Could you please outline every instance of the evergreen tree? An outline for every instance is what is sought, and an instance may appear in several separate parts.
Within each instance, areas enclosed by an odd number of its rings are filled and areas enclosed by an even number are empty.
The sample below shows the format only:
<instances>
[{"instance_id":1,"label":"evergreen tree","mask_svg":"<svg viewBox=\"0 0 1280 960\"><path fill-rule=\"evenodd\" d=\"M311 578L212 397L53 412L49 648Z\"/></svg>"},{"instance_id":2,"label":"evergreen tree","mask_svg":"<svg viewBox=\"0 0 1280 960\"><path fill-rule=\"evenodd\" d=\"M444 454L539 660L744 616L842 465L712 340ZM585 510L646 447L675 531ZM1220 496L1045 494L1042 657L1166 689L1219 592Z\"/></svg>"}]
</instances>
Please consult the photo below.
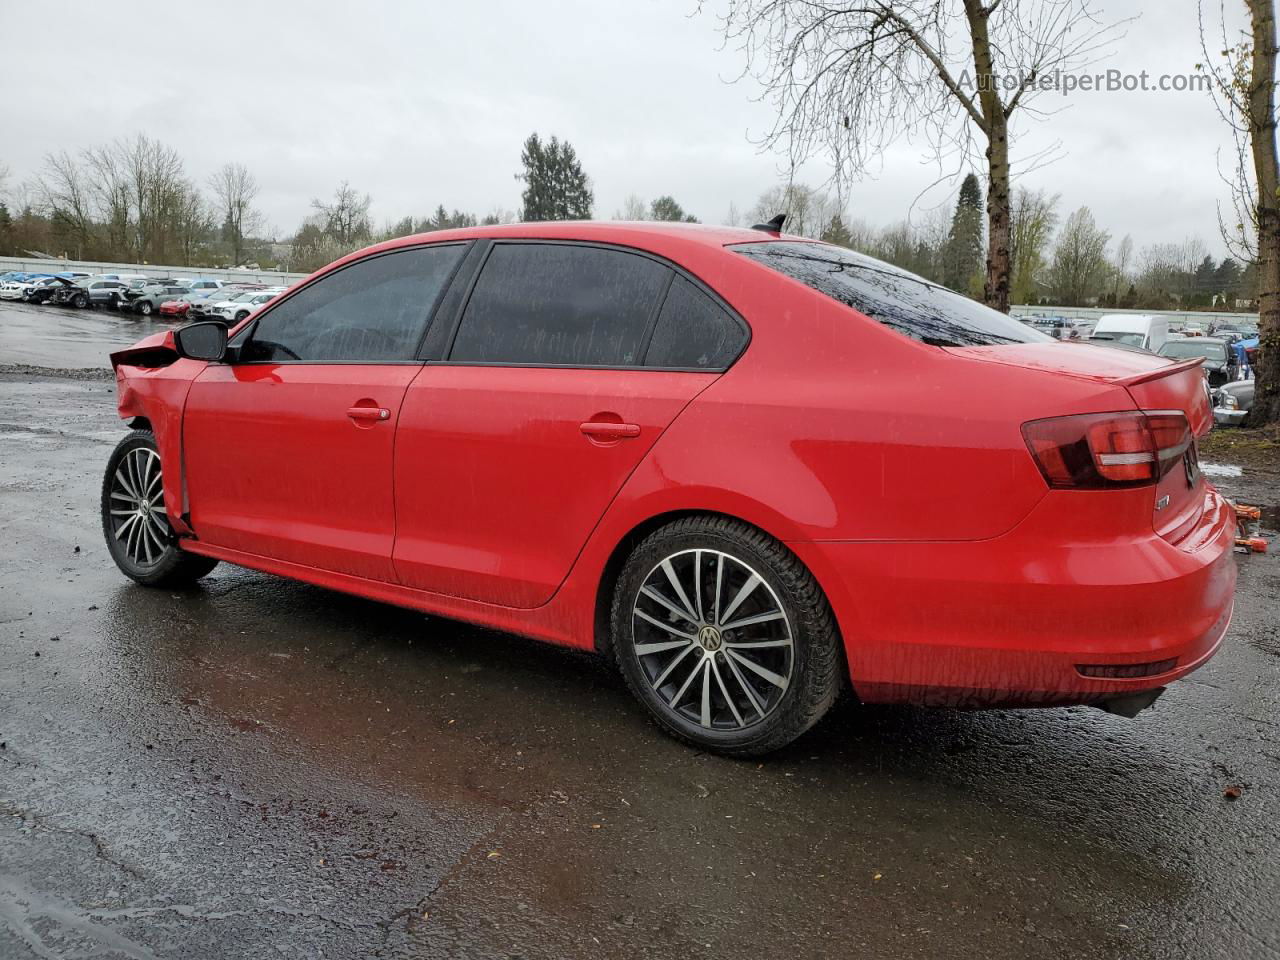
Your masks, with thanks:
<instances>
[{"instance_id":1,"label":"evergreen tree","mask_svg":"<svg viewBox=\"0 0 1280 960\"><path fill-rule=\"evenodd\" d=\"M10 255L12 252L12 217L5 203L0 202L0 255Z\"/></svg>"},{"instance_id":2,"label":"evergreen tree","mask_svg":"<svg viewBox=\"0 0 1280 960\"><path fill-rule=\"evenodd\" d=\"M524 171L516 177L524 181L522 219L527 221L590 219L594 198L589 179L582 169L572 145L555 137L544 143L535 132L524 143L521 159Z\"/></svg>"},{"instance_id":3,"label":"evergreen tree","mask_svg":"<svg viewBox=\"0 0 1280 960\"><path fill-rule=\"evenodd\" d=\"M822 232L820 239L825 242L845 247L850 247L852 243L852 237L839 214L834 214Z\"/></svg>"},{"instance_id":4,"label":"evergreen tree","mask_svg":"<svg viewBox=\"0 0 1280 960\"><path fill-rule=\"evenodd\" d=\"M971 279L980 271L983 251L983 202L980 184L976 176L970 172L963 180L943 256L944 285L960 292L969 291Z\"/></svg>"},{"instance_id":5,"label":"evergreen tree","mask_svg":"<svg viewBox=\"0 0 1280 960\"><path fill-rule=\"evenodd\" d=\"M1229 304L1240 295L1241 279L1241 270L1239 264L1231 256L1224 258L1215 270L1214 281L1215 292L1224 296Z\"/></svg>"},{"instance_id":6,"label":"evergreen tree","mask_svg":"<svg viewBox=\"0 0 1280 960\"><path fill-rule=\"evenodd\" d=\"M681 222L698 223L697 218L685 212L681 206L669 195L662 195L650 203L649 219L656 221Z\"/></svg>"}]
</instances>

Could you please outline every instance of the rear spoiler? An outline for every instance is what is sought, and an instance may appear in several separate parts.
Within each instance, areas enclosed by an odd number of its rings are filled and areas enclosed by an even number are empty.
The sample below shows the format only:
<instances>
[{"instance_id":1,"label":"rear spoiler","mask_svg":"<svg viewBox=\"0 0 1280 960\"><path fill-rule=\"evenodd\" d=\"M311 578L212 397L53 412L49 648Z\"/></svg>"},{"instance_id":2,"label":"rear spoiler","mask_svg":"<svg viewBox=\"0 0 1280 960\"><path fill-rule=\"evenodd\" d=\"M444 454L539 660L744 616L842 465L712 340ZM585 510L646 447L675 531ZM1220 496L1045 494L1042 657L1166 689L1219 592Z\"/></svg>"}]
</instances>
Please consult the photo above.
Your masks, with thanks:
<instances>
[{"instance_id":1,"label":"rear spoiler","mask_svg":"<svg viewBox=\"0 0 1280 960\"><path fill-rule=\"evenodd\" d=\"M1152 370L1142 372L1109 381L1119 385L1128 387L1156 380L1198 367L1203 364L1205 358L1200 357L1185 360Z\"/></svg>"}]
</instances>

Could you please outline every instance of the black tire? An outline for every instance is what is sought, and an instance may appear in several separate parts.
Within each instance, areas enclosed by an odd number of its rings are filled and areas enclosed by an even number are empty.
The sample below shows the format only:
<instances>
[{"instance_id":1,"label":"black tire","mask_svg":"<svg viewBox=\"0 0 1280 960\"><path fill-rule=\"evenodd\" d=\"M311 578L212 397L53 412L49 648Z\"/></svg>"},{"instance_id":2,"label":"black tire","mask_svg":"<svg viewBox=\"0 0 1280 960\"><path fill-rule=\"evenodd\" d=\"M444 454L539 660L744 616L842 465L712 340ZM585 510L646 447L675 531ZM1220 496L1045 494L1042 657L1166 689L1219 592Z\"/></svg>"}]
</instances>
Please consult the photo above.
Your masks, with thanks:
<instances>
[{"instance_id":1,"label":"black tire","mask_svg":"<svg viewBox=\"0 0 1280 960\"><path fill-rule=\"evenodd\" d=\"M169 587L190 585L213 570L219 561L183 550L163 515L163 503L154 508L155 498L163 496L163 477L160 470L158 450L151 430L135 429L119 442L109 458L101 491L101 514L104 537L113 560L125 575L145 586ZM134 495L140 489L144 499L140 502Z\"/></svg>"},{"instance_id":2,"label":"black tire","mask_svg":"<svg viewBox=\"0 0 1280 960\"><path fill-rule=\"evenodd\" d=\"M611 639L615 659L628 686L664 731L696 747L731 756L757 756L788 745L821 719L836 700L845 682L842 644L833 613L818 583L799 559L780 542L742 521L716 516L695 516L673 521L650 534L633 549L614 586L611 614ZM724 570L738 570L748 601L726 597L709 601L715 577L732 577ZM673 588L656 589L671 598L657 607L652 594L658 573L696 586L679 597ZM766 669L775 680L762 680L745 658L763 666L762 656L781 657ZM667 651L639 653L636 647L669 645L690 637L697 638ZM706 683L695 704L688 702L689 677L700 677L692 686ZM766 618L770 623L737 626L720 634L721 625ZM645 605L665 623L645 618ZM744 642L769 649L749 649L737 645ZM773 630L775 639L753 631ZM696 613L697 621L675 609ZM732 616L755 609L764 613Z\"/></svg>"},{"instance_id":3,"label":"black tire","mask_svg":"<svg viewBox=\"0 0 1280 960\"><path fill-rule=\"evenodd\" d=\"M248 311L240 311L236 313L234 319L234 323L238 323L244 320L249 315Z\"/></svg>"},{"instance_id":4,"label":"black tire","mask_svg":"<svg viewBox=\"0 0 1280 960\"><path fill-rule=\"evenodd\" d=\"M154 308L150 301L143 300L136 303L134 307L135 312L143 316L150 316L153 312Z\"/></svg>"},{"instance_id":5,"label":"black tire","mask_svg":"<svg viewBox=\"0 0 1280 960\"><path fill-rule=\"evenodd\" d=\"M84 309L88 307L90 303L88 295L83 293L75 296L72 302L74 307L78 309Z\"/></svg>"}]
</instances>

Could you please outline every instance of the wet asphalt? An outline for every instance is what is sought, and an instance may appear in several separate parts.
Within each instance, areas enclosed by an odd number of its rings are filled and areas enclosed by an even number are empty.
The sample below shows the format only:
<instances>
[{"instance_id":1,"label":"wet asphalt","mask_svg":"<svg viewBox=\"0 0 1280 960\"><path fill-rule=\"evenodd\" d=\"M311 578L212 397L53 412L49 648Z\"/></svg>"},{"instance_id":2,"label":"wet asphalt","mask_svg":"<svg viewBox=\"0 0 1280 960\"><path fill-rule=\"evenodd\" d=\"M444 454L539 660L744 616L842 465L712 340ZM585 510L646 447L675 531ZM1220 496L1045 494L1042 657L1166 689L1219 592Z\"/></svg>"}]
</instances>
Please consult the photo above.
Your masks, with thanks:
<instances>
[{"instance_id":1,"label":"wet asphalt","mask_svg":"<svg viewBox=\"0 0 1280 960\"><path fill-rule=\"evenodd\" d=\"M593 658L223 565L195 590L138 588L116 571L102 542L96 503L104 460L121 434L111 382L18 367L101 368L109 344L132 341L142 329L110 314L0 305L0 958L305 957L1124 957L1280 957L1280 556L1242 556L1235 622L1219 655L1134 721L1083 708L975 713L844 705L791 748L760 762L723 760L674 743L651 726L611 671ZM1254 466L1218 481L1227 493L1276 502L1278 470Z\"/></svg>"}]
</instances>

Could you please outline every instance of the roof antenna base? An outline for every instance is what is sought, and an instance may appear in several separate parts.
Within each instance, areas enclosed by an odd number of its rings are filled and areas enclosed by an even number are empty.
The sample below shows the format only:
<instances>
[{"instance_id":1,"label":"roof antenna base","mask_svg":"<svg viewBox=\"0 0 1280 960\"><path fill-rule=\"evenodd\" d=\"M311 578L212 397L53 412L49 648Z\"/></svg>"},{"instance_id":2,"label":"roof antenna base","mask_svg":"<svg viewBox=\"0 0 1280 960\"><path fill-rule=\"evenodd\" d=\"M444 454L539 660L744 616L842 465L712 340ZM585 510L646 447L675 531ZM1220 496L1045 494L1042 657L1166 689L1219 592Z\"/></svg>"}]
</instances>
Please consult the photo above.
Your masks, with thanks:
<instances>
[{"instance_id":1,"label":"roof antenna base","mask_svg":"<svg viewBox=\"0 0 1280 960\"><path fill-rule=\"evenodd\" d=\"M777 215L767 222L754 224L750 229L771 233L780 234L783 228L787 215L785 213Z\"/></svg>"}]
</instances>

